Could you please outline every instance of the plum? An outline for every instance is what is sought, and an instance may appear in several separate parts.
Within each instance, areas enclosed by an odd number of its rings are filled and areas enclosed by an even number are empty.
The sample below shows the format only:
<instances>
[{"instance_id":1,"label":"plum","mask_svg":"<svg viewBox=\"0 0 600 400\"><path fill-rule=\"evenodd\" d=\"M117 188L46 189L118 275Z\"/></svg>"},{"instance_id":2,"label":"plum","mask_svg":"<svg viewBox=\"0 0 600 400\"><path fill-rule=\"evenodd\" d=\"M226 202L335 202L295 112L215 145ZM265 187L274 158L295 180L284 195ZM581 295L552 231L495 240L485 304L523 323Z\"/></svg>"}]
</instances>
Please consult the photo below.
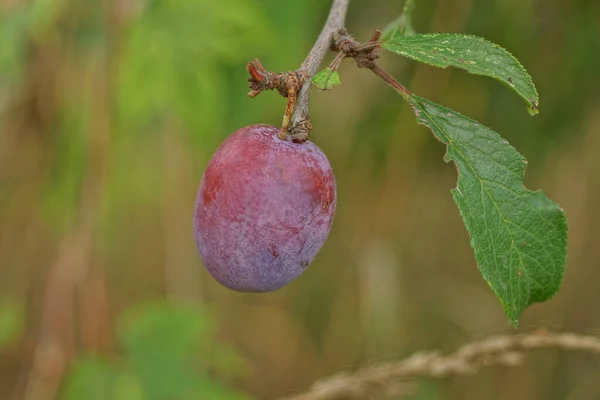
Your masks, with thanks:
<instances>
[{"instance_id":1,"label":"plum","mask_svg":"<svg viewBox=\"0 0 600 400\"><path fill-rule=\"evenodd\" d=\"M329 235L336 207L336 186L334 174L327 157L317 145L309 141L300 144L278 138L279 128L267 125L252 125L240 129L229 136L214 153L203 175L197 196L194 217L195 238L199 253L207 269L216 280L228 288L243 292L267 292L277 290L299 277L314 259Z\"/></svg>"}]
</instances>

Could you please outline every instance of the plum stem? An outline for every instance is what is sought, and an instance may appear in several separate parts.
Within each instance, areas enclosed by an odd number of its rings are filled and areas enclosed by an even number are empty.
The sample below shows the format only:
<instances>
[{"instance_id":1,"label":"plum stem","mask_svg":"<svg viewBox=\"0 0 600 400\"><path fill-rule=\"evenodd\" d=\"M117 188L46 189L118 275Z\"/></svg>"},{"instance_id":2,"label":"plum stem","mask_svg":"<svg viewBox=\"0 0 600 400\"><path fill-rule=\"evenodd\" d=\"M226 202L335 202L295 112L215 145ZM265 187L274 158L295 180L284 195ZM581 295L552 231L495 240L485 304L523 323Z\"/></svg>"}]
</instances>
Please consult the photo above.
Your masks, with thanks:
<instances>
[{"instance_id":1,"label":"plum stem","mask_svg":"<svg viewBox=\"0 0 600 400\"><path fill-rule=\"evenodd\" d=\"M308 137L310 129L309 107L311 83L312 77L317 73L318 69L330 47L332 40L334 34L344 27L349 0L334 0L331 7L328 17L322 30L311 50L301 65L299 70L305 74L306 78L302 84L297 94L296 103L291 119L291 137Z\"/></svg>"},{"instance_id":2,"label":"plum stem","mask_svg":"<svg viewBox=\"0 0 600 400\"><path fill-rule=\"evenodd\" d=\"M290 119L295 105L299 88L303 80L299 79L297 75L291 74L287 77L285 85L287 92L287 97L288 99L284 115L282 124L279 135L278 135L281 140L285 140L289 127L290 123Z\"/></svg>"},{"instance_id":3,"label":"plum stem","mask_svg":"<svg viewBox=\"0 0 600 400\"><path fill-rule=\"evenodd\" d=\"M376 64L369 68L378 76L383 79L385 83L386 83L395 90L403 97L408 100L412 93L393 77L377 65Z\"/></svg>"}]
</instances>

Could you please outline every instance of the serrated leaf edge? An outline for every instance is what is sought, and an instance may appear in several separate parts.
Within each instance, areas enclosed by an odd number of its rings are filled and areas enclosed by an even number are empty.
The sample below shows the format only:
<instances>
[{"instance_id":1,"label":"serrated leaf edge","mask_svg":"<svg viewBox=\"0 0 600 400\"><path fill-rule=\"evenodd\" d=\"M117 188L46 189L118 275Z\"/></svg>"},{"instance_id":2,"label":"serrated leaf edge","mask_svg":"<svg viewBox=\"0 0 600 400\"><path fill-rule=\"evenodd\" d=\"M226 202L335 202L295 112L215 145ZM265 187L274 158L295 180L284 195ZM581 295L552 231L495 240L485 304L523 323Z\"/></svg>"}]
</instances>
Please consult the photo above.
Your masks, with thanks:
<instances>
[{"instance_id":1,"label":"serrated leaf edge","mask_svg":"<svg viewBox=\"0 0 600 400\"><path fill-rule=\"evenodd\" d=\"M440 33L428 33L424 34L411 35L412 37L416 36L423 37L438 37L444 35L466 38L473 39L488 43L493 47L501 50L507 53L510 58L521 68L533 88L533 92L535 93L535 99L527 99L519 93L515 91L526 103L530 115L535 115L539 113L539 94L531 76L519 60L513 54L503 47L482 37L474 35L468 34ZM395 36L381 43L382 48L394 53L424 64L444 69L451 67L461 69L471 74L489 77L502 83L514 91L514 86L504 80L497 77L491 76L470 71L466 69L450 65L441 67L433 64L426 61L416 60L408 54L402 51L398 52L386 47L386 44L398 40L404 39L407 36ZM394 44L398 46L402 44Z\"/></svg>"},{"instance_id":2,"label":"serrated leaf edge","mask_svg":"<svg viewBox=\"0 0 600 400\"><path fill-rule=\"evenodd\" d=\"M542 190L531 190L524 185L524 179L527 167L527 163L525 157L512 146L507 141L505 145L513 149L520 157L524 166L520 172L520 182L523 189L532 194L537 193L542 194L556 207L556 211L559 212L561 221L564 225L565 233L563 245L566 250L568 231L568 226L564 210L559 204L548 198ZM527 306L520 310L514 310L510 305L505 303L489 280L482 274L483 278L499 300L505 312L515 327L518 326L518 319ZM446 152L443 159L447 163L452 162L457 172L457 186L450 191L456 204L456 200L454 194L456 192L461 193L458 187L458 183L460 179L460 170L456 159L450 157L448 153L452 140L446 136L448 143L442 142L434 132L434 137L439 141L446 146ZM425 121L421 115L422 112L427 112L423 108L419 107L420 100L426 100L414 95L408 99L413 110L417 118L417 123L426 127L433 132L432 128L427 121ZM563 258L560 263L564 266L560 270L559 283L554 291L542 301L547 301L554 297L562 285L564 278L567 253L565 252ZM475 124L479 124L477 121L444 106L438 105L438 106ZM457 204L458 209L466 228L466 222L462 210ZM465 158L465 161L473 173L478 176L478 174ZM517 246L512 236L512 232L508 230L511 236L511 242L513 246ZM496 208L499 207L488 192L490 199ZM475 251L472 239L469 246ZM469 236L470 239L472 238L469 229L466 229ZM534 304L527 300L528 305ZM438 130L443 131L438 125ZM430 117L431 121L435 119ZM519 260L521 258L519 253ZM490 129L492 132L497 133ZM502 216L501 212L498 213Z\"/></svg>"}]
</instances>

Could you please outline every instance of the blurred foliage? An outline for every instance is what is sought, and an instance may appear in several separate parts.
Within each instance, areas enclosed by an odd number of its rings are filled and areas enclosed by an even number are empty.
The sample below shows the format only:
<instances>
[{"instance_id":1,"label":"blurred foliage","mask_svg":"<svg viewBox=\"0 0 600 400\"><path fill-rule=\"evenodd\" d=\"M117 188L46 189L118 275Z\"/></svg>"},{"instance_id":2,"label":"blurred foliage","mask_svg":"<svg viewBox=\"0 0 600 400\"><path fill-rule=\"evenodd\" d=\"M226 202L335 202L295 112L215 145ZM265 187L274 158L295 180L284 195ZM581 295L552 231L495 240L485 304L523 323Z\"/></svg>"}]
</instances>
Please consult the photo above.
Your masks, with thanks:
<instances>
[{"instance_id":1,"label":"blurred foliage","mask_svg":"<svg viewBox=\"0 0 600 400\"><path fill-rule=\"evenodd\" d=\"M77 362L66 384L64 398L68 400L100 399L104 400L201 399L244 399L248 397L225 387L214 379L214 374L239 374L242 360L227 347L214 344L214 321L206 311L186 306L178 306L156 303L137 305L123 316L118 330L121 343L124 349L124 360L117 364L91 357L83 358Z\"/></svg>"},{"instance_id":2,"label":"blurred foliage","mask_svg":"<svg viewBox=\"0 0 600 400\"><path fill-rule=\"evenodd\" d=\"M380 39L382 42L400 36L410 36L416 34L412 26L412 15L414 11L415 4L415 0L405 0L402 12L399 16L387 25L382 31Z\"/></svg>"},{"instance_id":3,"label":"blurred foliage","mask_svg":"<svg viewBox=\"0 0 600 400\"><path fill-rule=\"evenodd\" d=\"M390 356L402 356L421 349L446 348L508 329L504 315L478 273L466 233L448 190L456 183L456 171L442 161L444 148L424 129L416 126L412 112L393 91L364 71L345 62L339 70L343 85L311 97L312 137L331 159L338 184L338 211L329 240L305 276L279 292L259 296L233 293L222 288L205 273L194 245L191 219L195 194L203 168L217 145L233 130L254 123L280 124L285 101L272 92L248 100L246 63L257 56L270 71L294 70L302 61L323 24L330 2L263 0L126 0L104 1L48 0L0 0L0 293L27 307L0 312L0 328L16 340L7 341L0 358L0 398L11 396L31 358L31 340L38 338L45 308L45 284L63 237L75 231L77 224L94 213L93 248L85 262L105 270L111 321L117 320L120 349L97 355L84 347L64 389L65 398L153 399L148 393L239 398L238 390L262 399L305 388L319 376ZM569 259L563 287L554 300L526 311L520 323L524 331L542 325L557 329L597 332L600 316L597 312L600 251L596 243L599 232L600 172L600 96L600 2L585 0L418 0L411 23L416 32L456 32L481 36L511 51L530 72L540 93L540 115L529 118L514 95L496 82L457 71L436 69L382 54L382 65L415 93L470 116L500 133L530 161L525 181L530 188L541 187L566 210L570 225ZM587 356L545 353L517 370L489 370L478 376L422 384L422 398L503 399L586 399L600 397L597 362ZM346 25L359 41L367 40L375 29L385 27L402 12L403 2L396 0L352 1ZM214 313L160 304L136 308L159 295L209 304ZM100 318L88 329L103 332ZM98 208L85 208L90 197L98 201ZM241 371L234 353L246 360Z\"/></svg>"},{"instance_id":4,"label":"blurred foliage","mask_svg":"<svg viewBox=\"0 0 600 400\"><path fill-rule=\"evenodd\" d=\"M431 379L427 379L423 378L418 380L419 390L415 393L407 397L407 399L412 400L433 400L444 399L440 394L440 385L438 381Z\"/></svg>"},{"instance_id":5,"label":"blurred foliage","mask_svg":"<svg viewBox=\"0 0 600 400\"><path fill-rule=\"evenodd\" d=\"M22 332L23 324L23 311L14 302L6 301L2 301L0 304L0 350L17 339Z\"/></svg>"},{"instance_id":6,"label":"blurred foliage","mask_svg":"<svg viewBox=\"0 0 600 400\"><path fill-rule=\"evenodd\" d=\"M144 394L143 389L137 378L126 371L106 362L92 358L83 358L77 362L71 375L67 380L63 398L67 400L78 400L82 399L99 400L144 400Z\"/></svg>"},{"instance_id":7,"label":"blurred foliage","mask_svg":"<svg viewBox=\"0 0 600 400\"><path fill-rule=\"evenodd\" d=\"M86 116L87 108L80 106L67 109L60 118L57 129L53 132L54 145L56 150L55 161L48 172L49 176L45 190L45 214L48 219L54 222L54 226L64 232L73 221L77 207L82 181L85 171L86 154L84 130L89 120Z\"/></svg>"},{"instance_id":8,"label":"blurred foliage","mask_svg":"<svg viewBox=\"0 0 600 400\"><path fill-rule=\"evenodd\" d=\"M213 139L216 123L224 117L223 99L218 96L225 78L221 65L244 61L262 47L267 46L271 35L267 22L257 6L248 0L228 0L217 2L182 0L155 0L147 4L127 34L127 40L121 49L123 56L119 62L118 97L118 113L123 123L121 128L123 132L144 134L148 127L169 117L172 112L194 133L193 139L197 145Z\"/></svg>"}]
</instances>

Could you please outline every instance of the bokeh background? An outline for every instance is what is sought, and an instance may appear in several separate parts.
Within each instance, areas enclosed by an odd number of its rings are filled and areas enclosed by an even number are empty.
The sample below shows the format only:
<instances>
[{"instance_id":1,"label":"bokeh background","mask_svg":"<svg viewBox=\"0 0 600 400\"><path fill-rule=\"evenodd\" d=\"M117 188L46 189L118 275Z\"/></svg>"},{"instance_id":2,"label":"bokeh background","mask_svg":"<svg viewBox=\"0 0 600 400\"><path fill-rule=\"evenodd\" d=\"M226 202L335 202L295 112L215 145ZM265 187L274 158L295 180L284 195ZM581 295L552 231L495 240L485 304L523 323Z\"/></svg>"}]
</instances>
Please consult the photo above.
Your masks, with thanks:
<instances>
[{"instance_id":1,"label":"bokeh background","mask_svg":"<svg viewBox=\"0 0 600 400\"><path fill-rule=\"evenodd\" d=\"M375 76L347 62L340 69L343 85L330 92L312 93L312 139L328 154L338 182L338 208L330 237L314 263L301 278L278 292L258 295L234 293L216 284L204 269L193 241L192 218L195 195L203 169L219 143L232 131L252 123L280 124L285 101L271 91L249 100L245 63L258 56L271 71L297 69L320 30L331 2L319 0L95 0L0 0L0 399L268 399L304 389L321 376L430 349L449 351L464 343L499 333L515 333L500 305L477 271L467 235L449 191L456 183L456 169L442 161L444 149L424 127L419 127L404 101ZM530 72L540 92L540 115L530 118L521 99L497 82L456 70L440 70L384 53L381 63L413 92L479 120L505 137L530 160L525 183L532 189L541 188L565 209L569 220L569 256L563 287L551 301L526 309L517 332L545 329L600 335L600 26L600 2L590 0L417 0L413 20L417 32L459 32L480 35L512 51ZM520 368L489 368L475 376L422 381L413 399L600 399L599 357L547 349L534 354ZM353 0L346 25L361 41L399 15L402 0Z\"/></svg>"}]
</instances>

